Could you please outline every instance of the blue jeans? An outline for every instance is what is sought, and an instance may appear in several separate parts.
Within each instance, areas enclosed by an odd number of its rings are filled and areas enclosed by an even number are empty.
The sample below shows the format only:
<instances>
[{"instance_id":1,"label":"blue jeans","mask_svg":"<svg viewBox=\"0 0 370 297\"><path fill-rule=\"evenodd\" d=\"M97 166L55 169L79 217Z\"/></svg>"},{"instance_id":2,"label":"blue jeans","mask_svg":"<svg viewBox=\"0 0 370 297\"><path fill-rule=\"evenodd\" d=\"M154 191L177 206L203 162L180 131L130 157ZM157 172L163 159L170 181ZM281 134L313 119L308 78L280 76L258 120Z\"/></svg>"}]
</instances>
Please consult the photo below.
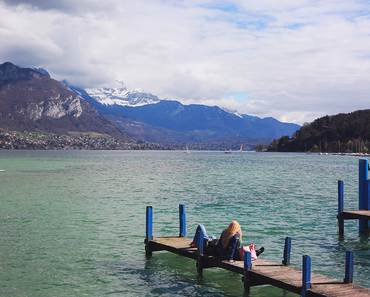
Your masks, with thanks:
<instances>
[{"instance_id":1,"label":"blue jeans","mask_svg":"<svg viewBox=\"0 0 370 297\"><path fill-rule=\"evenodd\" d=\"M204 236L204 240L213 239L218 239L214 236L209 236L207 235L205 227L203 225L199 224L197 227L193 241L194 244L197 245L198 245L198 240L197 235L199 231L202 231Z\"/></svg>"}]
</instances>

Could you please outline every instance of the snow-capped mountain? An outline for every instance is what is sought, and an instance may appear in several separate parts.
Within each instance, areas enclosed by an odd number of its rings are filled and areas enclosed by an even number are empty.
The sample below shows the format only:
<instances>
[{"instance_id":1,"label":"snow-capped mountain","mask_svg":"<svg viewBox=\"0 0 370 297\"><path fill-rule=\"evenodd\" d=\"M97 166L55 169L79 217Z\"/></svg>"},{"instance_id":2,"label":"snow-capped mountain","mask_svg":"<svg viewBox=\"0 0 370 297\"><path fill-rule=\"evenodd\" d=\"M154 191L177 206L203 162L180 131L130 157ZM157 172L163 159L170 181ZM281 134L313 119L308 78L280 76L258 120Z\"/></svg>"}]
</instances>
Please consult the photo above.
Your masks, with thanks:
<instances>
[{"instance_id":1,"label":"snow-capped mountain","mask_svg":"<svg viewBox=\"0 0 370 297\"><path fill-rule=\"evenodd\" d=\"M86 101L91 104L102 114L118 127L133 136L138 138L143 137L142 132L146 129L151 134L150 141L164 141L170 141L197 142L213 138L230 137L259 138L277 138L283 135L290 135L300 127L296 124L282 123L272 118L261 119L257 117L240 114L234 111L225 110L215 106L211 107L200 104L183 105L179 100L160 99L156 96L139 89L129 92L122 82L119 87L105 88L95 88L85 89L69 86L67 82L64 82L68 87L79 95ZM137 131L132 130L133 125L138 127ZM146 128L142 124L139 128L138 122L144 123ZM156 129L148 129L148 125ZM143 138L147 141L150 138Z\"/></svg>"},{"instance_id":2,"label":"snow-capped mountain","mask_svg":"<svg viewBox=\"0 0 370 297\"><path fill-rule=\"evenodd\" d=\"M134 106L141 106L149 104L156 104L161 100L156 96L144 91L141 89L137 89L129 92L121 81L116 81L121 84L121 87L115 88L86 88L85 90L87 94L98 102L103 105L107 105Z\"/></svg>"}]
</instances>

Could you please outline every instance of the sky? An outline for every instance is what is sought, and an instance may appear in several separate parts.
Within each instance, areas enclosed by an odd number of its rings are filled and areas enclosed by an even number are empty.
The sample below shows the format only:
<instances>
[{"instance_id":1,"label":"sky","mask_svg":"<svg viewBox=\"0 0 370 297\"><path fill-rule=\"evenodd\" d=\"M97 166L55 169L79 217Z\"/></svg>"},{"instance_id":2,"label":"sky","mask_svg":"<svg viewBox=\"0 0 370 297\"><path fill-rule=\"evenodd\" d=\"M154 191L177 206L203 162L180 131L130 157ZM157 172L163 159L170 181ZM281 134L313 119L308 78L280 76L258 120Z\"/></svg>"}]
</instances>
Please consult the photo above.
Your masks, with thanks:
<instances>
[{"instance_id":1,"label":"sky","mask_svg":"<svg viewBox=\"0 0 370 297\"><path fill-rule=\"evenodd\" d=\"M129 91L139 88L165 99L176 99L185 104L202 104L221 107L262 118L273 117L283 122L295 123L301 125L323 116L370 108L370 1L312 0L233 0L229 1L203 0L0 0L0 63L9 62L21 67L44 68L57 80L66 79L71 85L88 88L117 86L115 80L122 80Z\"/></svg>"}]
</instances>

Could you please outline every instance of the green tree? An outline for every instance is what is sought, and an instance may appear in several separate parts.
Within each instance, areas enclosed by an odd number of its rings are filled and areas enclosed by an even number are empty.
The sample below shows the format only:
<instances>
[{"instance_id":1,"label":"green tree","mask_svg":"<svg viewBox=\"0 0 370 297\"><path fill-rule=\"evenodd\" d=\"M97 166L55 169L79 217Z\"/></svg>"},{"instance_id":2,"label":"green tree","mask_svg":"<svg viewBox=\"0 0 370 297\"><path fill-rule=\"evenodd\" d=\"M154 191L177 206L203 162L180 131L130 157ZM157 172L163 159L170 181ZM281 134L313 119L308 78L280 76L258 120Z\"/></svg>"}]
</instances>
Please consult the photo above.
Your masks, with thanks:
<instances>
[{"instance_id":1,"label":"green tree","mask_svg":"<svg viewBox=\"0 0 370 297\"><path fill-rule=\"evenodd\" d=\"M315 143L312 147L311 151L314 152L318 152L319 150L318 146L317 146Z\"/></svg>"},{"instance_id":2,"label":"green tree","mask_svg":"<svg viewBox=\"0 0 370 297\"><path fill-rule=\"evenodd\" d=\"M270 145L268 145L268 151L270 152L274 152L278 151L278 143L276 139L276 137Z\"/></svg>"},{"instance_id":3,"label":"green tree","mask_svg":"<svg viewBox=\"0 0 370 297\"><path fill-rule=\"evenodd\" d=\"M263 150L263 144L260 143L260 144L254 146L254 149L259 152Z\"/></svg>"}]
</instances>

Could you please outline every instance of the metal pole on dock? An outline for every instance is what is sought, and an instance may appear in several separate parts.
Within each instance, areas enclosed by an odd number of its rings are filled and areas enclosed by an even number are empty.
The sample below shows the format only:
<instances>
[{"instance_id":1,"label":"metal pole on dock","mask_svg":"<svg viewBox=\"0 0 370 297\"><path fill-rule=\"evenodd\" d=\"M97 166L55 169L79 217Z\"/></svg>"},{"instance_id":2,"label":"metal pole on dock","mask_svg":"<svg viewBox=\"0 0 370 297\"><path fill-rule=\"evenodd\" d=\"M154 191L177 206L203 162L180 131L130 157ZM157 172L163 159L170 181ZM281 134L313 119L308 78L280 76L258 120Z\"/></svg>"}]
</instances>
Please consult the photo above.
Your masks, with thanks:
<instances>
[{"instance_id":1,"label":"metal pole on dock","mask_svg":"<svg viewBox=\"0 0 370 297\"><path fill-rule=\"evenodd\" d=\"M153 207L151 206L147 206L146 211L146 237L145 241L146 245L145 247L147 256L152 256L151 240L153 240Z\"/></svg>"},{"instance_id":2,"label":"metal pole on dock","mask_svg":"<svg viewBox=\"0 0 370 297\"><path fill-rule=\"evenodd\" d=\"M203 269L203 264L202 262L203 258L202 260L203 254L204 238L204 234L200 229L197 234L197 243L198 259L196 263L197 270L200 275L202 275Z\"/></svg>"},{"instance_id":3,"label":"metal pole on dock","mask_svg":"<svg viewBox=\"0 0 370 297\"><path fill-rule=\"evenodd\" d=\"M354 253L351 251L346 251L346 259L345 274L344 283L352 283L353 281L353 276L354 258Z\"/></svg>"},{"instance_id":4,"label":"metal pole on dock","mask_svg":"<svg viewBox=\"0 0 370 297\"><path fill-rule=\"evenodd\" d=\"M290 261L291 245L291 239L290 237L286 237L285 239L285 243L283 255L284 259L282 262L282 264L288 266L290 265Z\"/></svg>"},{"instance_id":5,"label":"metal pole on dock","mask_svg":"<svg viewBox=\"0 0 370 297\"><path fill-rule=\"evenodd\" d=\"M308 255L304 255L303 257L302 274L302 292L301 296L304 297L306 296L307 292L311 287L311 260L309 256Z\"/></svg>"},{"instance_id":6,"label":"metal pole on dock","mask_svg":"<svg viewBox=\"0 0 370 297\"><path fill-rule=\"evenodd\" d=\"M368 184L367 179L368 181L368 173L369 169L368 160L364 158L359 160L359 210L369 210L369 201ZM359 223L359 231L362 232L368 232L368 221L360 218Z\"/></svg>"},{"instance_id":7,"label":"metal pole on dock","mask_svg":"<svg viewBox=\"0 0 370 297\"><path fill-rule=\"evenodd\" d=\"M186 220L185 209L185 205L181 204L179 205L179 209L180 227L180 231L179 236L182 237L186 237Z\"/></svg>"},{"instance_id":8,"label":"metal pole on dock","mask_svg":"<svg viewBox=\"0 0 370 297\"><path fill-rule=\"evenodd\" d=\"M339 180L338 183L338 217L337 215L338 221L338 226L339 234L342 235L344 234L344 221L341 215L344 209L344 202L343 181Z\"/></svg>"},{"instance_id":9,"label":"metal pole on dock","mask_svg":"<svg viewBox=\"0 0 370 297\"><path fill-rule=\"evenodd\" d=\"M246 289L249 294L250 290L250 286L251 286L249 274L249 269L250 271L252 267L251 258L251 252L245 251L244 252L244 274L242 278L242 282L243 280L245 291Z\"/></svg>"}]
</instances>

